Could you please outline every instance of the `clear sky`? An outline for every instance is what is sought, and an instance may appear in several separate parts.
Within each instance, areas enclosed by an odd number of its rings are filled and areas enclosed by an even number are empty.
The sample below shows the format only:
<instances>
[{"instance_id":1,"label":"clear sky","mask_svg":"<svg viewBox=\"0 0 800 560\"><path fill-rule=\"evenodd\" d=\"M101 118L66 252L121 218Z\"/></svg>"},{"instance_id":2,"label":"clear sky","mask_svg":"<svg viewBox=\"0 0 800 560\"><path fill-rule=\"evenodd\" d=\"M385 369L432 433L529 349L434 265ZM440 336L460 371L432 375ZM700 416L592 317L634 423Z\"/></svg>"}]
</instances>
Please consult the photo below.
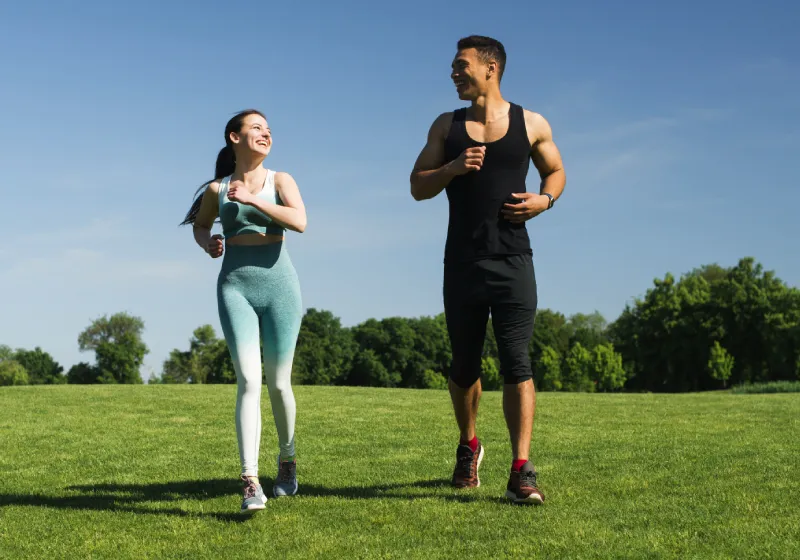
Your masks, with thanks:
<instances>
[{"instance_id":1,"label":"clear sky","mask_svg":"<svg viewBox=\"0 0 800 560\"><path fill-rule=\"evenodd\" d=\"M800 173L795 159L800 147L800 5L796 2L473 2L122 2L25 0L0 6L0 160L3 172L0 260L0 342L15 347L43 347L66 367L94 356L78 353L77 336L95 317L124 310L144 318L149 353L143 375L158 371L171 348L186 349L193 328L208 322L220 333L214 288L220 261L208 258L193 242L190 228L177 228L198 186L210 178L227 119L238 110L256 106L267 114L275 142L266 166L293 174L308 208L308 231L289 235L287 245L300 277L305 307L328 308L350 326L371 317L432 315L441 312L442 255L447 221L446 198L416 203L409 195L408 174L436 115L461 106L448 75L457 39L473 33L495 36L507 46L508 64L502 87L505 97L545 116L551 124L567 170L567 189L553 210L529 222L541 306L567 313L599 311L610 320L667 271L679 274L713 261L727 267L750 255L791 285L800 285ZM532 167L527 189L538 190L538 177Z\"/></svg>"}]
</instances>

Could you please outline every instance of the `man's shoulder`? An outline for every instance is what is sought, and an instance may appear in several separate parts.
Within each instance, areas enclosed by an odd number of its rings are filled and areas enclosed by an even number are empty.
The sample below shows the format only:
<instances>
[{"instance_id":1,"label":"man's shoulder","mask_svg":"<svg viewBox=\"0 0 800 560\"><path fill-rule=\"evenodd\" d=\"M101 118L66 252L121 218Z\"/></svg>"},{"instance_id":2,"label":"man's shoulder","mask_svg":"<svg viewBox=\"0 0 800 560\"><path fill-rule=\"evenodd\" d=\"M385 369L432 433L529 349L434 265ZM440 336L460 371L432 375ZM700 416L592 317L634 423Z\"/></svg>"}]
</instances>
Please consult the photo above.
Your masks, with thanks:
<instances>
[{"instance_id":1,"label":"man's shoulder","mask_svg":"<svg viewBox=\"0 0 800 560\"><path fill-rule=\"evenodd\" d=\"M552 134L552 133L549 123L543 115L535 111L523 108L524 120L529 137L532 143L545 138L549 138Z\"/></svg>"}]
</instances>

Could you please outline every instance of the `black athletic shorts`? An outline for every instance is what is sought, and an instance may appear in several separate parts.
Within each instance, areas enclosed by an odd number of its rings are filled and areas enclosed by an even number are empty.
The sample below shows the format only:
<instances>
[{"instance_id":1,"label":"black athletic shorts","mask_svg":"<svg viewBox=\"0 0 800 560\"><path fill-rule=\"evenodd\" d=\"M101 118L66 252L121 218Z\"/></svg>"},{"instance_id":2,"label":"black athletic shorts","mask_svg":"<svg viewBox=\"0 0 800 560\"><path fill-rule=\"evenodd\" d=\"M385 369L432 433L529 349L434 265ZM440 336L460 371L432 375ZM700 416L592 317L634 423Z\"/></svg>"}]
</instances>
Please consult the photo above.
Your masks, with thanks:
<instances>
[{"instance_id":1,"label":"black athletic shorts","mask_svg":"<svg viewBox=\"0 0 800 560\"><path fill-rule=\"evenodd\" d=\"M462 388L469 388L479 379L481 371L481 359L490 311L499 354L501 374L506 384L517 384L532 378L532 374L528 348L532 336L537 304L537 289L531 254L521 254L467 262L445 263L443 291L446 321L452 349L451 379Z\"/></svg>"}]
</instances>

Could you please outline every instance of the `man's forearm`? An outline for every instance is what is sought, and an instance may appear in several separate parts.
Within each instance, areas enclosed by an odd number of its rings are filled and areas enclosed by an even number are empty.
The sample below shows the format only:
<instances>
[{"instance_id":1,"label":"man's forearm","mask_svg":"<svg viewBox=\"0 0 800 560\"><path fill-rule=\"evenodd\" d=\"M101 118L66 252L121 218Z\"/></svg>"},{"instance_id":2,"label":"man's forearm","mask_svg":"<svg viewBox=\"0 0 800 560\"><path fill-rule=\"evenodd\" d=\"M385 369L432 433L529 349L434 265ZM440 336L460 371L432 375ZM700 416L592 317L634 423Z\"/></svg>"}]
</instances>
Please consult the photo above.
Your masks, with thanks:
<instances>
[{"instance_id":1,"label":"man's forearm","mask_svg":"<svg viewBox=\"0 0 800 560\"><path fill-rule=\"evenodd\" d=\"M414 199L419 201L423 200L430 199L436 196L448 185L455 175L452 171L452 165L448 163L437 169L433 170L415 170L411 176L411 193Z\"/></svg>"},{"instance_id":2,"label":"man's forearm","mask_svg":"<svg viewBox=\"0 0 800 560\"><path fill-rule=\"evenodd\" d=\"M561 195L565 186L566 180L564 169L558 169L543 178L540 185L540 194L546 193L552 196L554 200L557 200Z\"/></svg>"}]
</instances>

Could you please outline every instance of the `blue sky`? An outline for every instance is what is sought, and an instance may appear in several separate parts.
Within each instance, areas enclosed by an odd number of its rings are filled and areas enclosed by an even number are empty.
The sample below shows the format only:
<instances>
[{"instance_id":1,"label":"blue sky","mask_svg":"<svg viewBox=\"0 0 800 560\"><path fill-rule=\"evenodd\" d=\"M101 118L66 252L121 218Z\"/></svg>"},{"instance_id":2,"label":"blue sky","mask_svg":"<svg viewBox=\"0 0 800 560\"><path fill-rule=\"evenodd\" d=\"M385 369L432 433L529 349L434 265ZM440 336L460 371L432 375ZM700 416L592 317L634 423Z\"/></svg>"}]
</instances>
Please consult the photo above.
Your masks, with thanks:
<instances>
[{"instance_id":1,"label":"blue sky","mask_svg":"<svg viewBox=\"0 0 800 560\"><path fill-rule=\"evenodd\" d=\"M409 194L408 174L435 116L461 106L448 76L457 38L477 32L503 40L509 55L503 87L505 97L549 119L567 171L568 187L555 209L529 222L541 305L568 314L598 310L610 320L667 271L679 274L707 262L729 266L750 255L791 285L800 285L800 171L792 158L800 147L800 40L796 31L800 8L795 2L698 2L646 3L614 2L342 2L336 3L192 2L27 2L0 6L2 203L0 344L47 350L66 367L94 357L78 352L77 336L94 317L123 310L143 317L149 353L143 374L158 373L171 348L186 348L193 328L210 322L220 333L214 289L220 261L207 258L193 242L190 229L177 227L198 185L210 178L226 120L237 110L254 106L267 113L275 142L266 166L293 174L308 208L308 229L303 235L289 234L288 247L300 277L305 307L328 308L350 326L371 317L432 315L441 311L441 265L447 221L446 199L415 203ZM538 189L538 179L532 167L527 189Z\"/></svg>"}]
</instances>

